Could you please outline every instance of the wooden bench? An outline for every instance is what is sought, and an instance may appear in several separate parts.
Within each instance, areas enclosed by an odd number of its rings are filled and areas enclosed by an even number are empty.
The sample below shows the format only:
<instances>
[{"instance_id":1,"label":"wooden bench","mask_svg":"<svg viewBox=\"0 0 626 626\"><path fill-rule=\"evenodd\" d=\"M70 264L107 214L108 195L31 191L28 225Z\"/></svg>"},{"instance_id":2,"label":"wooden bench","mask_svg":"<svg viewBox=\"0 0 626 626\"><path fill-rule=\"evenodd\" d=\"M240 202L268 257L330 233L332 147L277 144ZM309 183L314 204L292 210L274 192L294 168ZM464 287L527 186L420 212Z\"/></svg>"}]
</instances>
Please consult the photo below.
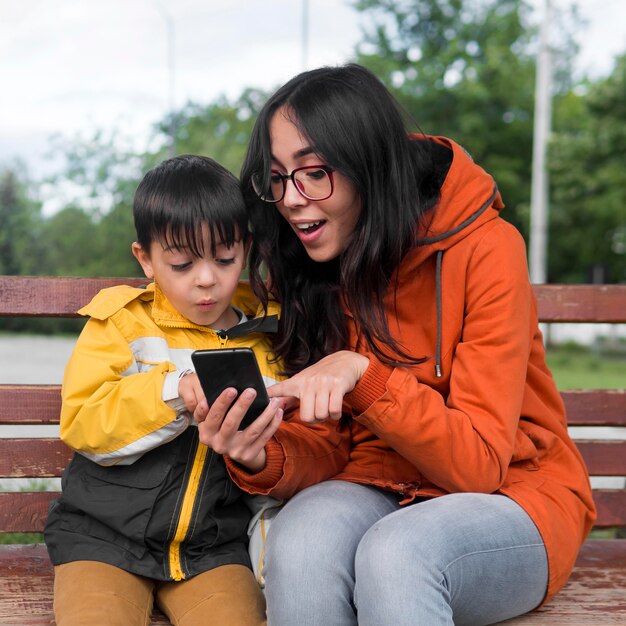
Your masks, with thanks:
<instances>
[{"instance_id":1,"label":"wooden bench","mask_svg":"<svg viewBox=\"0 0 626 626\"><path fill-rule=\"evenodd\" d=\"M541 609L506 623L527 626L542 624L626 624L626 538L592 539L585 543L569 582L553 601ZM54 624L52 613L52 568L43 544L0 546L0 624L23 625ZM70 317L101 288L121 283L139 285L146 279L103 279L0 276L0 316ZM626 286L576 286L547 285L536 287L541 321L626 323ZM71 456L70 452L58 438L0 438L0 478L28 478L39 479L59 477ZM58 385L6 385L0 385L0 425L22 426L57 425L60 408L60 389ZM562 392L571 426L626 427L626 389L613 390L580 390ZM0 492L0 532L41 532L44 526L48 505L57 492ZM618 440L576 440L592 476L626 476L626 439ZM593 489L598 511L597 529L626 529L626 490L623 479L618 489ZM155 610L152 624L169 624L164 616Z\"/></svg>"}]
</instances>

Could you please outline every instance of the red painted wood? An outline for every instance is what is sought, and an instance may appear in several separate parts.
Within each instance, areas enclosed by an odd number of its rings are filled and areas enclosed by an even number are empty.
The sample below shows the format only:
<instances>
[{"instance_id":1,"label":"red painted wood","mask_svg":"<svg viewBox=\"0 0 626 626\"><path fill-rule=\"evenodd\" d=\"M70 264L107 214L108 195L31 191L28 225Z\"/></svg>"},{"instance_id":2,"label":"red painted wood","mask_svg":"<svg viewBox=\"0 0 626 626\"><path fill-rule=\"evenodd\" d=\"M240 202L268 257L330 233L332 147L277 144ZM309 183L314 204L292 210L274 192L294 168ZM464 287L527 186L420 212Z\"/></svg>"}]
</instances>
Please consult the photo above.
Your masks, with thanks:
<instances>
[{"instance_id":1,"label":"red painted wood","mask_svg":"<svg viewBox=\"0 0 626 626\"><path fill-rule=\"evenodd\" d=\"M34 478L59 477L72 455L71 451L63 442L56 438L29 439L25 438L17 439L0 439L0 478Z\"/></svg>"},{"instance_id":2,"label":"red painted wood","mask_svg":"<svg viewBox=\"0 0 626 626\"><path fill-rule=\"evenodd\" d=\"M60 385L14 385L0 384L0 424L33 424L58 424L61 404L60 395ZM566 406L568 423L573 426L626 426L626 390L619 389L615 390L568 390L561 393Z\"/></svg>"},{"instance_id":3,"label":"red painted wood","mask_svg":"<svg viewBox=\"0 0 626 626\"><path fill-rule=\"evenodd\" d=\"M539 317L542 322L598 322L621 323L626 322L626 285L534 285L535 294L537 298Z\"/></svg>"},{"instance_id":4,"label":"red painted wood","mask_svg":"<svg viewBox=\"0 0 626 626\"><path fill-rule=\"evenodd\" d=\"M547 624L561 624L573 626L592 626L610 624L623 626L626 621L626 540L589 540L582 548L574 570L568 583L552 601L537 611L506 622L506 626L539 626ZM52 623L52 595L53 571L44 546L37 544L25 546L1 546L0 551L0 623L15 626L35 625L48 626ZM151 625L165 625L170 623L159 613L154 612Z\"/></svg>"},{"instance_id":5,"label":"red painted wood","mask_svg":"<svg viewBox=\"0 0 626 626\"><path fill-rule=\"evenodd\" d=\"M54 624L52 605L53 593L53 568L44 545L40 544L0 546L0 623L9 626L49 626ZM159 610L155 608L149 626L167 626L171 623Z\"/></svg>"},{"instance_id":6,"label":"red painted wood","mask_svg":"<svg viewBox=\"0 0 626 626\"><path fill-rule=\"evenodd\" d=\"M101 288L121 284L142 285L146 283L146 279L133 277L115 278L96 278L0 276L0 316L73 316L76 310L88 302ZM537 298L540 320L548 322L626 322L626 285L535 285L534 290Z\"/></svg>"},{"instance_id":7,"label":"red painted wood","mask_svg":"<svg viewBox=\"0 0 626 626\"><path fill-rule=\"evenodd\" d=\"M59 492L14 492L0 493L0 532L42 532L47 518L49 503L59 496Z\"/></svg>"},{"instance_id":8,"label":"red painted wood","mask_svg":"<svg viewBox=\"0 0 626 626\"><path fill-rule=\"evenodd\" d=\"M604 390L572 390L560 392L566 407L568 424L572 426L626 426L626 389L606 389Z\"/></svg>"},{"instance_id":9,"label":"red painted wood","mask_svg":"<svg viewBox=\"0 0 626 626\"><path fill-rule=\"evenodd\" d=\"M0 276L0 316L21 316L76 317L76 311L89 302L98 291L103 288L121 284L129 284L135 286L143 285L148 282L146 278L92 278L7 276Z\"/></svg>"},{"instance_id":10,"label":"red painted wood","mask_svg":"<svg viewBox=\"0 0 626 626\"><path fill-rule=\"evenodd\" d=\"M15 425L33 425L58 424L61 407L60 385L6 385L0 385L0 424Z\"/></svg>"},{"instance_id":11,"label":"red painted wood","mask_svg":"<svg viewBox=\"0 0 626 626\"><path fill-rule=\"evenodd\" d=\"M593 494L593 498L597 508L598 516L595 527L600 528L619 527L626 528L626 489L594 489Z\"/></svg>"},{"instance_id":12,"label":"red painted wood","mask_svg":"<svg viewBox=\"0 0 626 626\"><path fill-rule=\"evenodd\" d=\"M590 474L594 476L622 476L626 475L626 441L620 440L576 440L576 446L580 451L584 459Z\"/></svg>"},{"instance_id":13,"label":"red painted wood","mask_svg":"<svg viewBox=\"0 0 626 626\"><path fill-rule=\"evenodd\" d=\"M596 626L605 625L624 626L626 622L626 540L590 540L585 543L577 560L575 568L568 582L554 599L539 609L524 616L501 623L507 626L541 626L545 625Z\"/></svg>"}]
</instances>

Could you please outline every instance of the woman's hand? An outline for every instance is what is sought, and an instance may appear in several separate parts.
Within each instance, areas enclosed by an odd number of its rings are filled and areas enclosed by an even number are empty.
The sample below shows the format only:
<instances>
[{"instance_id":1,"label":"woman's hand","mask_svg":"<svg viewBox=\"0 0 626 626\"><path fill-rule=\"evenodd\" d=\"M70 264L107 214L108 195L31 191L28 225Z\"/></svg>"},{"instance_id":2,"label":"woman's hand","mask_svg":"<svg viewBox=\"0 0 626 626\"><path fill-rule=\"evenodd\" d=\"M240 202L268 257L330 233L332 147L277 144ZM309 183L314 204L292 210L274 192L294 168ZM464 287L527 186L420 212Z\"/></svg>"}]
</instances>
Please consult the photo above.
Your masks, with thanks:
<instances>
[{"instance_id":1,"label":"woman's hand","mask_svg":"<svg viewBox=\"0 0 626 626\"><path fill-rule=\"evenodd\" d=\"M369 365L369 359L363 355L350 351L339 351L323 358L313 365L308 367L289 379L268 387L268 394L272 397L294 397L300 400L300 419L305 422L315 423L328 419L339 420L342 414L343 399L346 393L352 391Z\"/></svg>"},{"instance_id":2,"label":"woman's hand","mask_svg":"<svg viewBox=\"0 0 626 626\"><path fill-rule=\"evenodd\" d=\"M283 402L276 398L272 398L268 406L255 421L242 431L238 430L241 421L256 396L254 389L245 389L229 410L231 404L237 395L236 389L228 388L222 392L209 409L205 397L199 402L194 412L194 417L198 424L199 436L201 442L220 454L226 455L246 468L253 473L259 472L265 467L266 459L265 444L277 430L283 415Z\"/></svg>"}]
</instances>

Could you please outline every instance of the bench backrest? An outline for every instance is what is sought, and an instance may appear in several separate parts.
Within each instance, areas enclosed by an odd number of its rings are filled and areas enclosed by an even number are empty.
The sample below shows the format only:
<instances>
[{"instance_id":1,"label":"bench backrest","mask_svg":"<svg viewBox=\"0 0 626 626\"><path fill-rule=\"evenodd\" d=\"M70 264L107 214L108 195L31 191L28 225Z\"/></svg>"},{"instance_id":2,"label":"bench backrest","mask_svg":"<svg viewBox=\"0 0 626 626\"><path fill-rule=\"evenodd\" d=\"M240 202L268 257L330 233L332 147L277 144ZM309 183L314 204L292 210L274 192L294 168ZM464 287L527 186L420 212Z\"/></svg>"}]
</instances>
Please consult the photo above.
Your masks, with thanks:
<instances>
[{"instance_id":1,"label":"bench backrest","mask_svg":"<svg viewBox=\"0 0 626 626\"><path fill-rule=\"evenodd\" d=\"M118 284L145 285L145 279L103 278L68 278L0 276L0 316L71 317L102 288ZM540 320L544 322L593 322L626 323L626 285L539 285L534 287L538 302ZM1 438L0 443L0 478L44 478L59 477L71 456L69 449L57 438ZM60 410L60 385L18 385L0 384L0 425L58 425ZM562 392L570 426L626 427L626 388L612 390L598 390L588 389ZM41 532L47 515L48 502L59 495L57 492L0 492L0 532ZM592 476L626 476L626 440L593 439L576 441ZM594 496L599 513L596 528L626 527L626 489L622 480L622 487L613 489L597 488Z\"/></svg>"}]
</instances>

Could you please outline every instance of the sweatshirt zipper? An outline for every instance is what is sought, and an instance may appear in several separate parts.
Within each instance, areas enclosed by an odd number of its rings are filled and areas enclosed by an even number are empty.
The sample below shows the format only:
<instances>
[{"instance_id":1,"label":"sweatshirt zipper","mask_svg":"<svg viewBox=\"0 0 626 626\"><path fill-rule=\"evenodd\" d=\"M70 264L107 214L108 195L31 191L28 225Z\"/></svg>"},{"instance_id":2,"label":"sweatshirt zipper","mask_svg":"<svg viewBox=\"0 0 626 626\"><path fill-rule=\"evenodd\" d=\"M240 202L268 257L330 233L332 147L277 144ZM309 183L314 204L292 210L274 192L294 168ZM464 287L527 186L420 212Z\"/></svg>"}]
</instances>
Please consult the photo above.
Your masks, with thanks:
<instances>
[{"instance_id":1,"label":"sweatshirt zipper","mask_svg":"<svg viewBox=\"0 0 626 626\"><path fill-rule=\"evenodd\" d=\"M177 526L174 536L169 546L169 560L170 576L173 580L178 581L185 579L186 575L182 567L181 549L182 543L185 539L190 528L192 515L194 510L194 505L198 492L203 469L209 448L203 444L199 443L195 453L192 468L186 486Z\"/></svg>"}]
</instances>

